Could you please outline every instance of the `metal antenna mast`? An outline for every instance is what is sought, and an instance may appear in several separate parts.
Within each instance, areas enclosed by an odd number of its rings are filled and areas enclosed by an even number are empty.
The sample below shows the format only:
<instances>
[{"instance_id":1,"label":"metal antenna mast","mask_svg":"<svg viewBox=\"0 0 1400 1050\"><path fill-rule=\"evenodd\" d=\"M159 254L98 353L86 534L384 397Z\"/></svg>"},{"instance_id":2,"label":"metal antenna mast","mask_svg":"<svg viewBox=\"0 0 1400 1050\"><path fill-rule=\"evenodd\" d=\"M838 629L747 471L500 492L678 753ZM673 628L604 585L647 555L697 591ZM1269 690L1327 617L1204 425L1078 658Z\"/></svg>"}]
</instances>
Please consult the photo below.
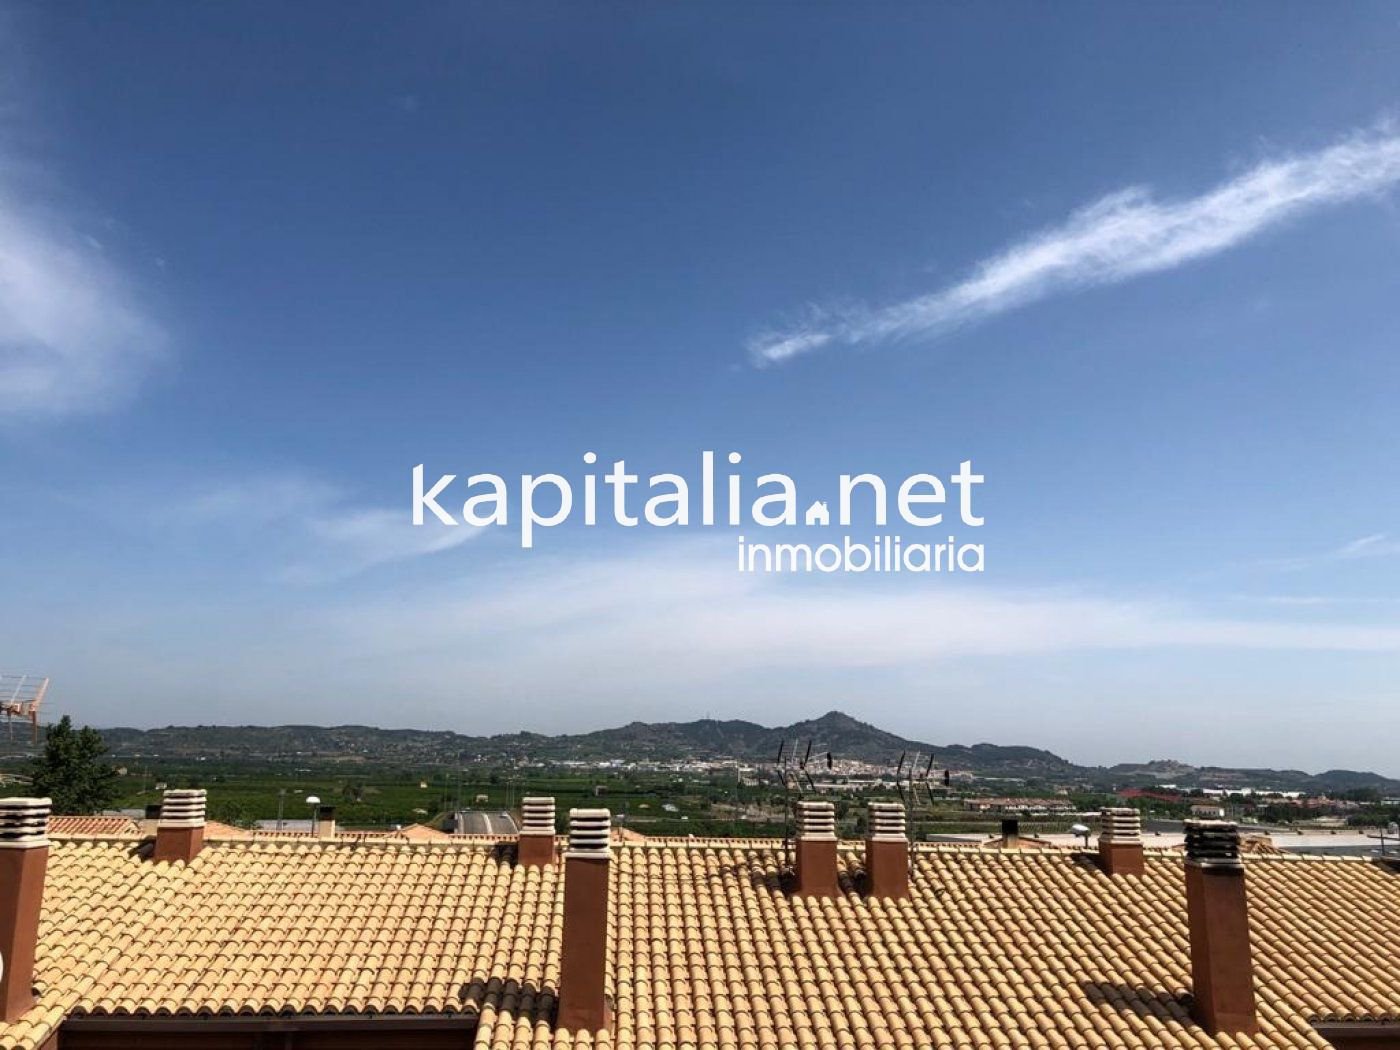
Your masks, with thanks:
<instances>
[{"instance_id":1,"label":"metal antenna mast","mask_svg":"<svg viewBox=\"0 0 1400 1050\"><path fill-rule=\"evenodd\" d=\"M16 718L28 721L32 728L32 742L37 744L39 739L39 711L50 683L50 678L31 674L14 674L0 673L0 715L5 715L11 739L13 739L13 722Z\"/></svg>"}]
</instances>

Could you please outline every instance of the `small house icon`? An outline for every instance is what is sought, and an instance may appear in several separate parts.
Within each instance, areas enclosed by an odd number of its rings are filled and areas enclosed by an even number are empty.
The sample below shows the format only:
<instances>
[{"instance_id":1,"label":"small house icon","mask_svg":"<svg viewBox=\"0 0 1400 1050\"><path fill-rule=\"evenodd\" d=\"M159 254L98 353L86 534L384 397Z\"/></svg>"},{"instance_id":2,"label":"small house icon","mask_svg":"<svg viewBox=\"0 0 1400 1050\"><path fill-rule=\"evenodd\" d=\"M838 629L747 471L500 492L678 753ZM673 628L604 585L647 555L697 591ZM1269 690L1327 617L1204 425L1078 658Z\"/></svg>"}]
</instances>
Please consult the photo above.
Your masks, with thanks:
<instances>
[{"instance_id":1,"label":"small house icon","mask_svg":"<svg viewBox=\"0 0 1400 1050\"><path fill-rule=\"evenodd\" d=\"M825 501L815 501L805 512L805 524L809 526L828 526L830 518L828 506Z\"/></svg>"}]
</instances>

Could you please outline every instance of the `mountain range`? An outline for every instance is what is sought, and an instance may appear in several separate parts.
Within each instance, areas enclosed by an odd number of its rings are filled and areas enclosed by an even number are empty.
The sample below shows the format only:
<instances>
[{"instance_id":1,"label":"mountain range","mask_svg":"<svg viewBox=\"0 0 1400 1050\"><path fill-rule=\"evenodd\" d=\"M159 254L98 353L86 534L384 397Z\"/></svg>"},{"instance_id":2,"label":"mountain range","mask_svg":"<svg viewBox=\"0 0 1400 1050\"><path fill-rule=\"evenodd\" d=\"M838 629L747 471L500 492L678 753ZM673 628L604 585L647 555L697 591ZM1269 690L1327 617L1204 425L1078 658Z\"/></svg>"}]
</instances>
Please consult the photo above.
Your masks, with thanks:
<instances>
[{"instance_id":1,"label":"mountain range","mask_svg":"<svg viewBox=\"0 0 1400 1050\"><path fill-rule=\"evenodd\" d=\"M491 736L470 736L453 732L359 726L195 726L142 729L119 727L102 731L116 758L275 763L332 761L409 767L493 762L560 761L596 762L617 759L659 761L732 759L750 763L776 763L780 747L806 750L810 742L813 755L864 761L893 768L901 755L920 754L934 768L970 772L982 777L1091 786L1152 786L1169 783L1182 787L1244 786L1326 793L1371 787L1387 795L1400 794L1400 782L1371 772L1336 769L1314 774L1296 770L1202 767L1166 760L1101 767L1078 765L1039 747L989 744L939 745L907 739L835 710L817 718L775 728L747 721L704 719L686 722L639 722L581 734L549 735L525 732Z\"/></svg>"}]
</instances>

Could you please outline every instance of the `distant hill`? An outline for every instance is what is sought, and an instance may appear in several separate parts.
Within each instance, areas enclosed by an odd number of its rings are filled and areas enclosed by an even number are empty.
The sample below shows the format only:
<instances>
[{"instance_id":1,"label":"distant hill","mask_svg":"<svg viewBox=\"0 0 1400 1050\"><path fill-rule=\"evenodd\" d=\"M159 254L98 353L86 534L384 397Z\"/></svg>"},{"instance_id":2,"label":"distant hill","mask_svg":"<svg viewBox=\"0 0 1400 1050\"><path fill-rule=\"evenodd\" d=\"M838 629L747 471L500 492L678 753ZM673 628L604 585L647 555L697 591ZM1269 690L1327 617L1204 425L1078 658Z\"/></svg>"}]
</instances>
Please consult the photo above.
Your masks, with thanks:
<instances>
[{"instance_id":1,"label":"distant hill","mask_svg":"<svg viewBox=\"0 0 1400 1050\"><path fill-rule=\"evenodd\" d=\"M114 728L102 731L117 758L285 763L337 762L414 767L472 762L733 759L757 763L774 762L781 743L812 742L814 756L830 751L839 757L893 767L902 752L932 756L934 769L949 768L988 777L1098 786L1150 786L1169 782L1183 788L1242 784L1322 793L1370 787L1388 795L1400 795L1400 782L1369 772L1333 769L1317 775L1295 770L1199 768L1167 759L1102 767L1081 767L1042 748L990 744L938 745L904 738L835 710L818 718L772 728L748 721L705 719L687 722L639 722L582 734L552 736L534 733L470 736L452 732L358 726L195 726L152 729Z\"/></svg>"},{"instance_id":2,"label":"distant hill","mask_svg":"<svg viewBox=\"0 0 1400 1050\"><path fill-rule=\"evenodd\" d=\"M893 765L901 753L932 754L937 768L950 767L1019 776L1073 772L1073 765L1049 752L1032 748L979 744L974 747L939 746L903 738L835 710L819 718L773 728L742 720L719 721L710 719L681 723L631 723L627 726L580 735L547 738L548 744L538 744L553 757L583 759L602 755L656 758L735 758L750 761L776 761L780 745L812 742L814 755L831 751L841 758Z\"/></svg>"},{"instance_id":3,"label":"distant hill","mask_svg":"<svg viewBox=\"0 0 1400 1050\"><path fill-rule=\"evenodd\" d=\"M660 760L729 758L754 762L775 761L781 743L812 742L815 754L831 750L841 758L893 765L902 751L934 755L935 765L1017 776L1073 773L1076 767L1048 751L1027 747L1003 747L991 744L938 746L902 738L839 712L783 727L766 727L749 721L704 719L690 722L633 723L583 734L550 736L526 732L477 738L447 731L385 729L363 726L189 726L144 730L120 727L102 730L115 755L172 758L371 761L383 763L456 762L468 760L508 760L599 761L618 758Z\"/></svg>"}]
</instances>

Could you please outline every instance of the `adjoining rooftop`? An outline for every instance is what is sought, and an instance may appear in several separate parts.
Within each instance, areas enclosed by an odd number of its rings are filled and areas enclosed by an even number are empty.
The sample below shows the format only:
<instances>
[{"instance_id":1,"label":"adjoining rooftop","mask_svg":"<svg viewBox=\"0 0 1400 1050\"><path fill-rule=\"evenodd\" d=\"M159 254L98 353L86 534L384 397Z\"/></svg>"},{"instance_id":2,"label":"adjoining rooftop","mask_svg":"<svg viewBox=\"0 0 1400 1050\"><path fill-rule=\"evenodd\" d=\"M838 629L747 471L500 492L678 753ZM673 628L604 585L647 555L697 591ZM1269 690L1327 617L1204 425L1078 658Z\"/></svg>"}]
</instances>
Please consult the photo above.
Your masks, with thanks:
<instances>
[{"instance_id":1,"label":"adjoining rooftop","mask_svg":"<svg viewBox=\"0 0 1400 1050\"><path fill-rule=\"evenodd\" d=\"M1400 1031L1400 873L1376 861L1272 856L1223 857L1246 885L1258 1032L1215 1035L1196 1017L1186 856L1144 848L1141 874L1109 875L1097 851L909 845L907 897L870 893L866 843L834 842L836 886L832 896L794 893L788 844L775 840L598 838L596 820L545 865L519 863L514 840L208 839L191 861L155 862L149 840L55 836L50 843L34 970L35 1005L0 1029L2 1050L123 1045L205 1045L205 1035L235 1040L281 1025L282 1046L338 1046L373 1030L377 1045L447 1045L538 1050L569 1047L900 1048L948 1047L1315 1048L1353 1045L1332 1030ZM600 896L608 919L600 969L609 1018L598 1030L560 1024L560 981L567 941L566 857L576 852L607 858Z\"/></svg>"}]
</instances>

